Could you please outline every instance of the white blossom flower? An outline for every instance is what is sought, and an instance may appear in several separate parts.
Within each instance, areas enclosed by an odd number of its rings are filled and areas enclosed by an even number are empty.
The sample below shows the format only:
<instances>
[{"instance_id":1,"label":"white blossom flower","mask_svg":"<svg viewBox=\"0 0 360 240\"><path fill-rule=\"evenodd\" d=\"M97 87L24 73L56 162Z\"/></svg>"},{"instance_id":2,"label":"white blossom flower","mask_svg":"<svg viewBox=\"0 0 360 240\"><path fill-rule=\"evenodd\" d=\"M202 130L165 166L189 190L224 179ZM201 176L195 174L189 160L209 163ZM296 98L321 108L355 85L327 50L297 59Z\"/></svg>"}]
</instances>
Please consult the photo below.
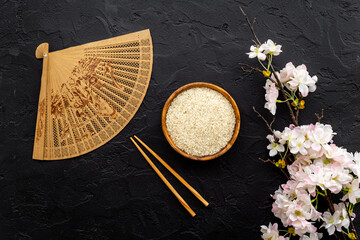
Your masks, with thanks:
<instances>
[{"instance_id":1,"label":"white blossom flower","mask_svg":"<svg viewBox=\"0 0 360 240\"><path fill-rule=\"evenodd\" d=\"M328 171L327 173L328 177L326 178L327 180L324 185L326 189L329 189L332 193L337 194L348 184L353 180L353 177L350 175L349 170L345 169L339 164L335 163L331 165L331 169L327 166ZM340 165L341 166L336 166L336 165Z\"/></svg>"},{"instance_id":2,"label":"white blossom flower","mask_svg":"<svg viewBox=\"0 0 360 240\"><path fill-rule=\"evenodd\" d=\"M316 231L316 228L311 222L307 221L298 222L300 221L293 223L293 225L295 229L295 234L301 236L307 233L312 233Z\"/></svg>"},{"instance_id":3,"label":"white blossom flower","mask_svg":"<svg viewBox=\"0 0 360 240\"><path fill-rule=\"evenodd\" d=\"M324 221L323 225L320 227L325 227L328 231L330 236L334 233L335 229L340 232L342 231L342 227L346 228L347 229L349 227L350 223L346 208L344 203L340 203L338 204L334 204L334 210L335 210L334 214L332 214L328 211L327 211L323 214L322 218Z\"/></svg>"},{"instance_id":4,"label":"white blossom flower","mask_svg":"<svg viewBox=\"0 0 360 240\"><path fill-rule=\"evenodd\" d=\"M266 54L270 54L268 53L275 55L273 56L277 56L282 52L281 48L282 46L275 43L270 39L268 39L265 43L261 45L265 51L264 53Z\"/></svg>"},{"instance_id":5,"label":"white blossom flower","mask_svg":"<svg viewBox=\"0 0 360 240\"><path fill-rule=\"evenodd\" d=\"M266 83L264 87L266 91L265 96L265 98L266 102L264 107L269 110L274 116L276 112L276 103L279 93L279 92L275 85L271 80L267 79Z\"/></svg>"},{"instance_id":6,"label":"white blossom flower","mask_svg":"<svg viewBox=\"0 0 360 240\"><path fill-rule=\"evenodd\" d=\"M285 128L281 135L279 142L283 144L287 143L287 141L290 141L298 135L298 133L292 129L288 128L290 127L285 127Z\"/></svg>"},{"instance_id":7,"label":"white blossom flower","mask_svg":"<svg viewBox=\"0 0 360 240\"><path fill-rule=\"evenodd\" d=\"M309 204L305 204L301 203L302 204L298 204L299 202L300 201L296 200L288 207L287 214L289 219L292 223L292 224L297 221L301 222L308 219L311 219L311 213L308 208L310 208Z\"/></svg>"},{"instance_id":8,"label":"white blossom flower","mask_svg":"<svg viewBox=\"0 0 360 240\"><path fill-rule=\"evenodd\" d=\"M353 155L354 166L353 164L352 168L352 172L357 176L360 177L360 154L359 152L355 152Z\"/></svg>"},{"instance_id":9,"label":"white blossom flower","mask_svg":"<svg viewBox=\"0 0 360 240\"><path fill-rule=\"evenodd\" d=\"M278 225L277 223L276 223L272 225L270 222L268 227L264 225L261 226L261 232L263 233L262 235L262 239L267 240L285 240L285 238L281 236L279 236ZM288 239L287 237L286 239Z\"/></svg>"},{"instance_id":10,"label":"white blossom flower","mask_svg":"<svg viewBox=\"0 0 360 240\"><path fill-rule=\"evenodd\" d=\"M318 79L319 78L315 75L311 77L311 82L312 82L309 86L308 84L309 90L309 92L314 92L316 90L316 86L315 84L317 83Z\"/></svg>"},{"instance_id":11,"label":"white blossom flower","mask_svg":"<svg viewBox=\"0 0 360 240\"><path fill-rule=\"evenodd\" d=\"M329 235L333 235L335 231L336 227L336 225L341 224L340 213L340 211L335 211L333 215L328 211L327 211L323 213L322 217L324 221L323 225L320 227L326 227L324 228L328 230Z\"/></svg>"},{"instance_id":12,"label":"white blossom flower","mask_svg":"<svg viewBox=\"0 0 360 240\"><path fill-rule=\"evenodd\" d=\"M343 227L347 229L349 227L350 223L350 222L346 208L345 204L341 202L342 203L336 204L334 204L334 210L340 212L340 216L341 222L340 224L336 225L337 230L340 231L341 231L342 226Z\"/></svg>"},{"instance_id":13,"label":"white blossom flower","mask_svg":"<svg viewBox=\"0 0 360 240\"><path fill-rule=\"evenodd\" d=\"M262 44L259 48L257 47L252 45L250 48L250 51L252 52L247 53L249 56L249 58L254 58L256 57L262 61L264 61L266 59L266 55L262 52L264 52L264 48Z\"/></svg>"},{"instance_id":14,"label":"white blossom flower","mask_svg":"<svg viewBox=\"0 0 360 240\"><path fill-rule=\"evenodd\" d=\"M283 145L276 142L274 136L272 135L268 135L267 138L270 142L270 143L267 147L268 150L270 150L269 155L270 157L274 156L278 154L278 152L284 152L285 150L284 146Z\"/></svg>"},{"instance_id":15,"label":"white blossom flower","mask_svg":"<svg viewBox=\"0 0 360 240\"><path fill-rule=\"evenodd\" d=\"M323 234L321 233L316 232L314 233L310 233L309 237L308 235L304 235L299 238L299 240L318 240L322 238Z\"/></svg>"},{"instance_id":16,"label":"white blossom flower","mask_svg":"<svg viewBox=\"0 0 360 240\"><path fill-rule=\"evenodd\" d=\"M289 142L290 152L294 154L299 153L303 155L306 155L307 153L307 148L310 148L311 144L309 140L308 142L303 135L301 135L296 138L295 138L290 141Z\"/></svg>"},{"instance_id":17,"label":"white blossom flower","mask_svg":"<svg viewBox=\"0 0 360 240\"><path fill-rule=\"evenodd\" d=\"M354 179L351 184L347 185L348 189L348 193L342 198L342 201L349 199L349 200L352 204L356 204L357 203L357 199L360 198L359 180L360 179Z\"/></svg>"},{"instance_id":18,"label":"white blossom flower","mask_svg":"<svg viewBox=\"0 0 360 240\"><path fill-rule=\"evenodd\" d=\"M313 142L311 146L315 151L319 151L321 150L321 146L329 143L332 139L333 135L337 134L333 132L331 125L326 125L318 123L316 123L316 126L312 125L308 134L309 139Z\"/></svg>"}]
</instances>

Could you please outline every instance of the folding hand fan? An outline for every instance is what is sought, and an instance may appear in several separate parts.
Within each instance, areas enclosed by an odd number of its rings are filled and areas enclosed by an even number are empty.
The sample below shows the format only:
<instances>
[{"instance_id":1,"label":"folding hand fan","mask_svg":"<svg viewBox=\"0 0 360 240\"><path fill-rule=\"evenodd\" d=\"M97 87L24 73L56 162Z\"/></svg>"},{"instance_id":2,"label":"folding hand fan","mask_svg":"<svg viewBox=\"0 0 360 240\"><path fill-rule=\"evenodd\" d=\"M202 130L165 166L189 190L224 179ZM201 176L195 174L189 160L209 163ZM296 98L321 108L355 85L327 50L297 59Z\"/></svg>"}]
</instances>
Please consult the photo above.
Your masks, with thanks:
<instances>
[{"instance_id":1,"label":"folding hand fan","mask_svg":"<svg viewBox=\"0 0 360 240\"><path fill-rule=\"evenodd\" d=\"M52 52L48 52L49 46L47 42L38 46L36 53L36 58L43 58L43 71L42 76L33 153L33 158L40 160L55 160L69 158L84 154L99 147L111 139L121 131L132 118L138 109L146 93L150 79L152 69L153 55L152 42L149 29L142 31Z\"/></svg>"}]
</instances>

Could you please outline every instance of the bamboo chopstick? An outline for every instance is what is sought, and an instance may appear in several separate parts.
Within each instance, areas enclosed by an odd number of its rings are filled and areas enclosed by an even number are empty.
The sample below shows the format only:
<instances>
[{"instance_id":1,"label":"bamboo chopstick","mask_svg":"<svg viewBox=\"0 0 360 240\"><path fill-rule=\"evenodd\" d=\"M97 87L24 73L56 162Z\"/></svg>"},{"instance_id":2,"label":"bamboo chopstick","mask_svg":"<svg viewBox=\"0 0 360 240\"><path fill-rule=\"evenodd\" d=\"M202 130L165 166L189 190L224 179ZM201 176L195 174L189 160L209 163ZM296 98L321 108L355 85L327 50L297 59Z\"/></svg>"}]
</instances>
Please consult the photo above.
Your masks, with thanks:
<instances>
[{"instance_id":1,"label":"bamboo chopstick","mask_svg":"<svg viewBox=\"0 0 360 240\"><path fill-rule=\"evenodd\" d=\"M135 135L134 136L150 153L167 169L185 186L204 204L204 206L208 206L209 204L195 189L191 186L174 170L159 156Z\"/></svg>"},{"instance_id":2,"label":"bamboo chopstick","mask_svg":"<svg viewBox=\"0 0 360 240\"><path fill-rule=\"evenodd\" d=\"M134 140L131 136L130 138L131 140L139 151L157 174L172 192L183 206L191 215L193 218L196 214L195 213L189 206L185 201L172 186L163 175L150 159L140 147Z\"/></svg>"}]
</instances>

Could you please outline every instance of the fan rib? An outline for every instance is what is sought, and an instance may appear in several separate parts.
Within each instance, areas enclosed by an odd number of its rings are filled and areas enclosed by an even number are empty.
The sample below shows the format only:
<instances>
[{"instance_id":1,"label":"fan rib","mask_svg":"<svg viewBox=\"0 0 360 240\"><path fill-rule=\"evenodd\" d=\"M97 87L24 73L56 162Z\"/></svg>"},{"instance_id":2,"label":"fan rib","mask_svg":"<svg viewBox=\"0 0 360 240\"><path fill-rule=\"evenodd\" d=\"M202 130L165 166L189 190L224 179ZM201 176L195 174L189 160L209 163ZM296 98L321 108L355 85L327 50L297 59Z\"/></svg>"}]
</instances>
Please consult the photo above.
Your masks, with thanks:
<instances>
[{"instance_id":1,"label":"fan rib","mask_svg":"<svg viewBox=\"0 0 360 240\"><path fill-rule=\"evenodd\" d=\"M119 113L123 112L123 110L127 111L123 106L119 106L117 103L107 96L102 92L97 89L93 87L91 87L94 92L98 94L98 96L99 96L106 101L112 105L117 110L119 109L121 111L118 111Z\"/></svg>"},{"instance_id":2,"label":"fan rib","mask_svg":"<svg viewBox=\"0 0 360 240\"><path fill-rule=\"evenodd\" d=\"M139 68L134 68L136 67L122 65L114 63L110 61L109 63L113 69L118 69L116 70L125 69L121 71L127 72L130 72L135 74L135 75L139 74Z\"/></svg>"}]
</instances>

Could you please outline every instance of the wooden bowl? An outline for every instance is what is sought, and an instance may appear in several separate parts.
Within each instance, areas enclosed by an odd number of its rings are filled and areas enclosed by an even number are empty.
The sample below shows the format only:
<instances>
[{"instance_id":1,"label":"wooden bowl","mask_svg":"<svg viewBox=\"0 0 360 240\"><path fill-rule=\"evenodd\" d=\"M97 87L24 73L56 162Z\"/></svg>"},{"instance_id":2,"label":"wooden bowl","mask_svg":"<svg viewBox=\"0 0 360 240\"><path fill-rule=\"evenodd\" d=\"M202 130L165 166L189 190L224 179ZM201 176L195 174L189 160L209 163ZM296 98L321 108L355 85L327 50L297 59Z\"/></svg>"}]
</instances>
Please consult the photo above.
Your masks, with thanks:
<instances>
[{"instance_id":1,"label":"wooden bowl","mask_svg":"<svg viewBox=\"0 0 360 240\"><path fill-rule=\"evenodd\" d=\"M162 129L165 137L173 149L185 157L193 160L204 161L214 159L222 155L228 151L234 143L238 135L240 128L240 115L239 110L236 103L232 97L223 89L216 85L204 82L195 82L183 86L176 90L167 100L163 108L162 115ZM191 88L195 88L198 87L206 87L215 90L223 95L231 104L234 110L236 120L235 125L234 132L232 137L225 147L218 152L212 155L202 156L203 157L191 155L187 153L175 145L168 132L166 124L166 118L167 112L174 98L175 98L182 92L187 90Z\"/></svg>"}]
</instances>

